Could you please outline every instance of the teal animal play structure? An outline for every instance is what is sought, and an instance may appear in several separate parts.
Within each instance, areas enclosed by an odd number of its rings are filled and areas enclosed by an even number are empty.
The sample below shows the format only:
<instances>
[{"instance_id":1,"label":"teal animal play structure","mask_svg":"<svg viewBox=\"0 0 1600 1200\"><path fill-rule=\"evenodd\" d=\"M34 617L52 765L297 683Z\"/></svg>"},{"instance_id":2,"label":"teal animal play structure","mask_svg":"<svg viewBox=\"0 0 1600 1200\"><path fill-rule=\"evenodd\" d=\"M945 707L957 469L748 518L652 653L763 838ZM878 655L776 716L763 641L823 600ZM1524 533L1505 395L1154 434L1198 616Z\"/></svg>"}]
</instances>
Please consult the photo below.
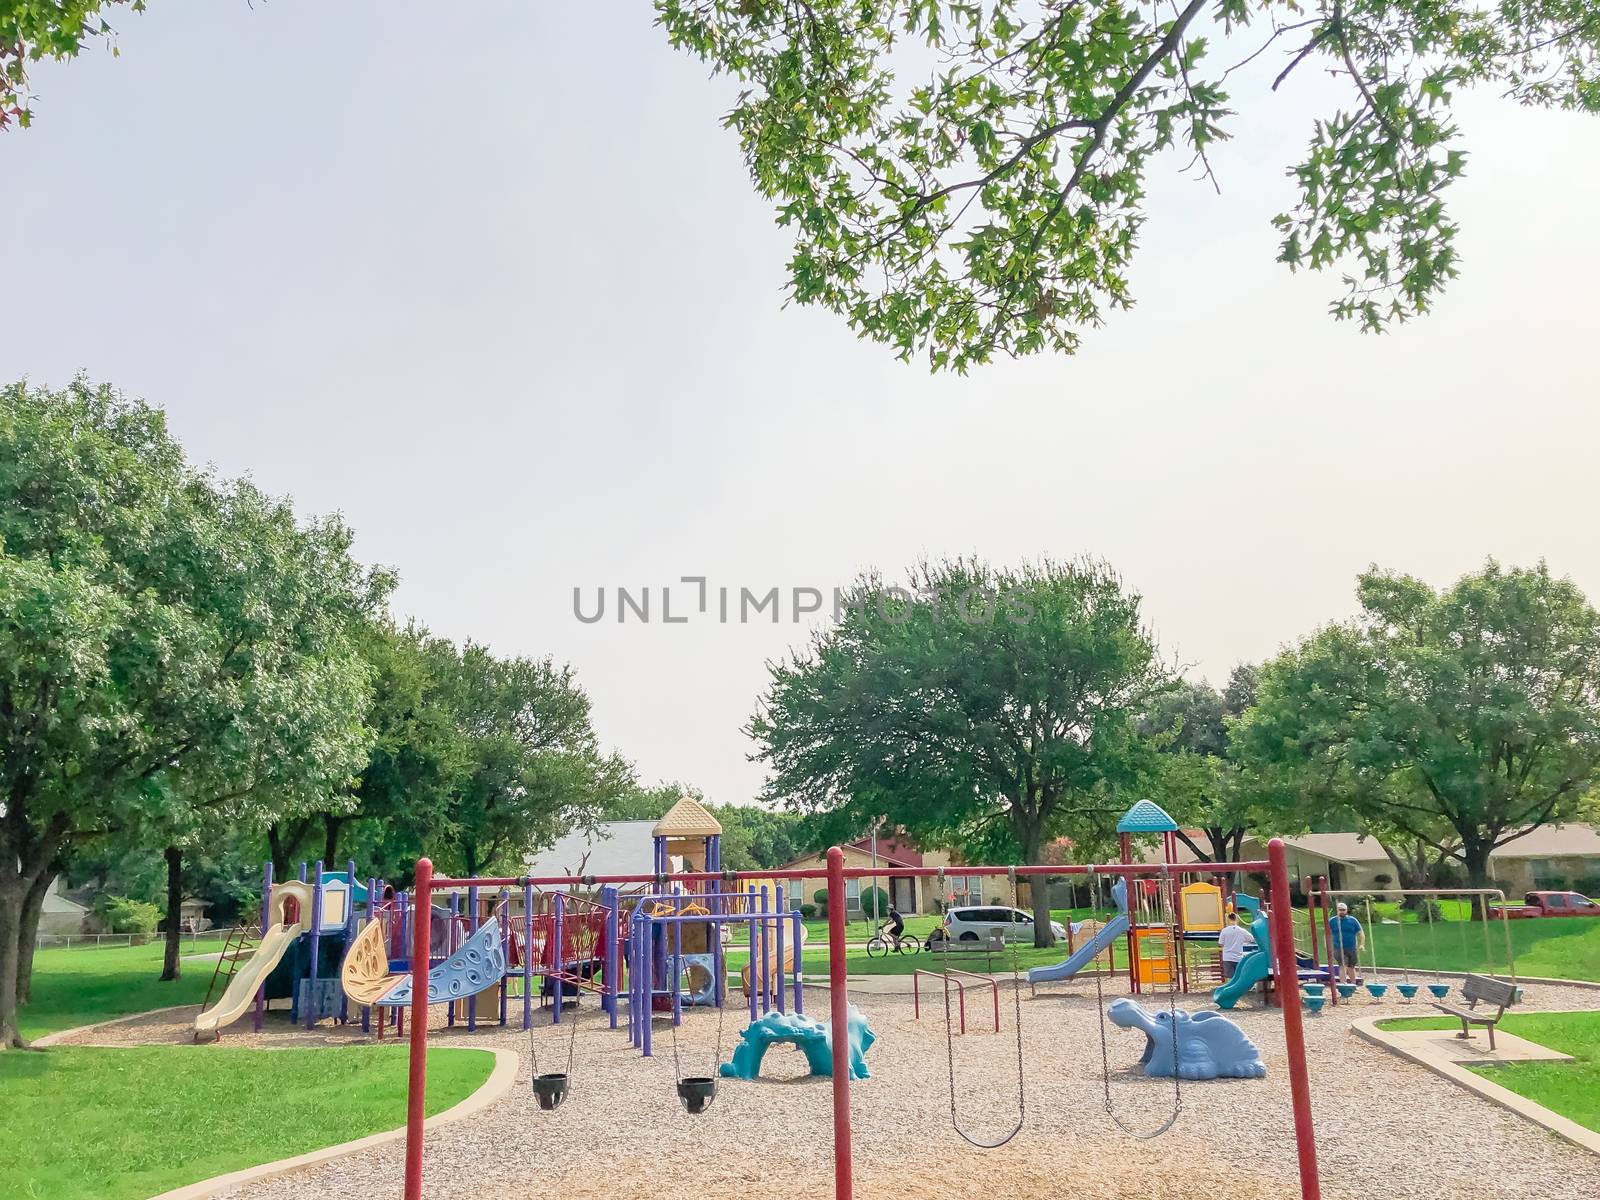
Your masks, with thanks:
<instances>
[{"instance_id":1,"label":"teal animal play structure","mask_svg":"<svg viewBox=\"0 0 1600 1200\"><path fill-rule=\"evenodd\" d=\"M1256 946L1246 951L1239 961L1231 978L1212 993L1212 1001L1222 1010L1232 1009L1238 1000L1269 975L1271 960L1269 934L1269 921L1258 912L1250 927Z\"/></svg>"},{"instance_id":2,"label":"teal animal play structure","mask_svg":"<svg viewBox=\"0 0 1600 1200\"><path fill-rule=\"evenodd\" d=\"M1262 1078L1268 1073L1257 1048L1236 1023L1216 1012L1150 1012L1129 998L1118 998L1108 1007L1107 1015L1117 1027L1141 1029L1148 1039L1140 1061L1146 1075L1154 1077L1178 1077L1188 1080L1227 1078Z\"/></svg>"},{"instance_id":3,"label":"teal animal play structure","mask_svg":"<svg viewBox=\"0 0 1600 1200\"><path fill-rule=\"evenodd\" d=\"M720 1064L720 1076L750 1080L758 1077L763 1056L775 1042L793 1043L805 1055L811 1076L832 1077L832 1031L829 1025L797 1013L772 1011L753 1022L745 1029L729 1063ZM849 1005L847 1017L849 1073L851 1080L870 1078L864 1056L876 1039L865 1018L854 1005Z\"/></svg>"}]
</instances>

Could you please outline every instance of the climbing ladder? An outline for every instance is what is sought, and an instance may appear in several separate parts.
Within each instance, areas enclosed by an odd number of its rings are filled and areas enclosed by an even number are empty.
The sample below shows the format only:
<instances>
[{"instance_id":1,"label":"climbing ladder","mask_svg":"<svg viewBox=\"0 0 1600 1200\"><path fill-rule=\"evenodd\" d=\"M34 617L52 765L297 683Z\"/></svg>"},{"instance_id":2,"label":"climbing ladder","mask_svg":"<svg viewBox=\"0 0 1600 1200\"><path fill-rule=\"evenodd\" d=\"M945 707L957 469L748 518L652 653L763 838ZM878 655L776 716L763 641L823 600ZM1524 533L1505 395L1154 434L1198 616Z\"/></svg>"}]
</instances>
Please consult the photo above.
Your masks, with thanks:
<instances>
[{"instance_id":1,"label":"climbing ladder","mask_svg":"<svg viewBox=\"0 0 1600 1200\"><path fill-rule=\"evenodd\" d=\"M202 1007L202 1012L209 1008L219 983L225 992L239 968L240 962L249 957L255 951L254 930L242 925L230 930L222 951L217 961Z\"/></svg>"}]
</instances>

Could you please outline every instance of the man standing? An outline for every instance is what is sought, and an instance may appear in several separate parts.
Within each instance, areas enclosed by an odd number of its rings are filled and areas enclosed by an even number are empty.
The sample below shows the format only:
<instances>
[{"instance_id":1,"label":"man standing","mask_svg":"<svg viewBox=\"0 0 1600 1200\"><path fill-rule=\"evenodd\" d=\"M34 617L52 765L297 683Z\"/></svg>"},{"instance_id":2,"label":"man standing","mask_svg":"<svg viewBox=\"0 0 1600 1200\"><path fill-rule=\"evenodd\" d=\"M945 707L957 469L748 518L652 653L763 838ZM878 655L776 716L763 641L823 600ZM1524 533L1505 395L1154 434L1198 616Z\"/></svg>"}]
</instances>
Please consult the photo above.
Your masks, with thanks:
<instances>
[{"instance_id":1,"label":"man standing","mask_svg":"<svg viewBox=\"0 0 1600 1200\"><path fill-rule=\"evenodd\" d=\"M1339 901L1336 906L1336 915L1329 923L1329 942L1333 971L1333 982L1361 982L1356 974L1359 963L1359 954L1364 945L1364 930L1359 920L1350 914L1347 902Z\"/></svg>"},{"instance_id":2,"label":"man standing","mask_svg":"<svg viewBox=\"0 0 1600 1200\"><path fill-rule=\"evenodd\" d=\"M1254 943L1254 938L1252 932L1240 925L1235 911L1228 911L1226 922L1218 937L1221 954L1222 977L1225 982L1231 978L1243 956Z\"/></svg>"}]
</instances>

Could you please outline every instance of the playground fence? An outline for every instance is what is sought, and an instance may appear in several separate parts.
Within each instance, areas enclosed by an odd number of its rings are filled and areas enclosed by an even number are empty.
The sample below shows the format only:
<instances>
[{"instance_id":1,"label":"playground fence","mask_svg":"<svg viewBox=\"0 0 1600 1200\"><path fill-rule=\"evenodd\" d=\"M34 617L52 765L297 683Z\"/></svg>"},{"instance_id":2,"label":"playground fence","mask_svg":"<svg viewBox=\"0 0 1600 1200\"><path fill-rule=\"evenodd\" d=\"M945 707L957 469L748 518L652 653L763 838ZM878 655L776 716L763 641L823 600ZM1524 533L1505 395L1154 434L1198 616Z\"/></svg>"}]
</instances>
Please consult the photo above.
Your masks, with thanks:
<instances>
[{"instance_id":1,"label":"playground fence","mask_svg":"<svg viewBox=\"0 0 1600 1200\"><path fill-rule=\"evenodd\" d=\"M51 933L38 933L34 941L35 949L77 949L124 948L163 942L167 936L164 932L149 933L75 933L71 934ZM197 932L184 931L180 936L181 945L190 946L205 942L225 943L233 928L219 927Z\"/></svg>"}]
</instances>

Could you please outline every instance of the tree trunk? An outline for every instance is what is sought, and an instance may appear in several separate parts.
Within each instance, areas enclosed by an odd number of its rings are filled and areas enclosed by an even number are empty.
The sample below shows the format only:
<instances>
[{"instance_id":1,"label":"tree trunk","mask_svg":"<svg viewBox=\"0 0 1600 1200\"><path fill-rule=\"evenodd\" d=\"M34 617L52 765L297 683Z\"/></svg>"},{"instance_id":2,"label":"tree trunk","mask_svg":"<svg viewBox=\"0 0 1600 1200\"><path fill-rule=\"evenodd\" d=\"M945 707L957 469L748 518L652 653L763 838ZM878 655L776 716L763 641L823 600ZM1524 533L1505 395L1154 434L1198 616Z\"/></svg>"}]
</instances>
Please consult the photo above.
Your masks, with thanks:
<instances>
[{"instance_id":1,"label":"tree trunk","mask_svg":"<svg viewBox=\"0 0 1600 1200\"><path fill-rule=\"evenodd\" d=\"M323 818L324 824L324 848L322 860L328 870L332 870L338 861L338 845L342 828L347 818L326 813Z\"/></svg>"},{"instance_id":2,"label":"tree trunk","mask_svg":"<svg viewBox=\"0 0 1600 1200\"><path fill-rule=\"evenodd\" d=\"M19 960L19 940L26 889L13 863L0 865L0 1050L26 1048L18 1029L18 1006L17 991Z\"/></svg>"},{"instance_id":3,"label":"tree trunk","mask_svg":"<svg viewBox=\"0 0 1600 1200\"><path fill-rule=\"evenodd\" d=\"M1493 886L1489 868L1489 858L1493 848L1492 840L1478 837L1468 837L1463 839L1461 854L1467 878L1467 885L1471 888L1488 888ZM1485 905L1485 897L1475 895L1472 899L1472 914L1475 918L1482 915Z\"/></svg>"},{"instance_id":4,"label":"tree trunk","mask_svg":"<svg viewBox=\"0 0 1600 1200\"><path fill-rule=\"evenodd\" d=\"M167 896L165 946L161 981L171 981L180 978L181 921L183 894L183 853L180 847L169 845L163 850L167 869Z\"/></svg>"},{"instance_id":5,"label":"tree trunk","mask_svg":"<svg viewBox=\"0 0 1600 1200\"><path fill-rule=\"evenodd\" d=\"M1051 926L1051 914L1049 898L1053 876L1028 876L1034 922L1034 944L1036 948L1045 948L1055 945L1056 941ZM1031 865L1040 863L1042 859L1042 831L1036 828L1022 830L1020 840L1022 844L1024 862Z\"/></svg>"},{"instance_id":6,"label":"tree trunk","mask_svg":"<svg viewBox=\"0 0 1600 1200\"><path fill-rule=\"evenodd\" d=\"M29 888L24 898L18 937L17 1000L19 1006L31 1003L31 981L35 948L44 899L47 892L59 873L59 868L46 868Z\"/></svg>"}]
</instances>

